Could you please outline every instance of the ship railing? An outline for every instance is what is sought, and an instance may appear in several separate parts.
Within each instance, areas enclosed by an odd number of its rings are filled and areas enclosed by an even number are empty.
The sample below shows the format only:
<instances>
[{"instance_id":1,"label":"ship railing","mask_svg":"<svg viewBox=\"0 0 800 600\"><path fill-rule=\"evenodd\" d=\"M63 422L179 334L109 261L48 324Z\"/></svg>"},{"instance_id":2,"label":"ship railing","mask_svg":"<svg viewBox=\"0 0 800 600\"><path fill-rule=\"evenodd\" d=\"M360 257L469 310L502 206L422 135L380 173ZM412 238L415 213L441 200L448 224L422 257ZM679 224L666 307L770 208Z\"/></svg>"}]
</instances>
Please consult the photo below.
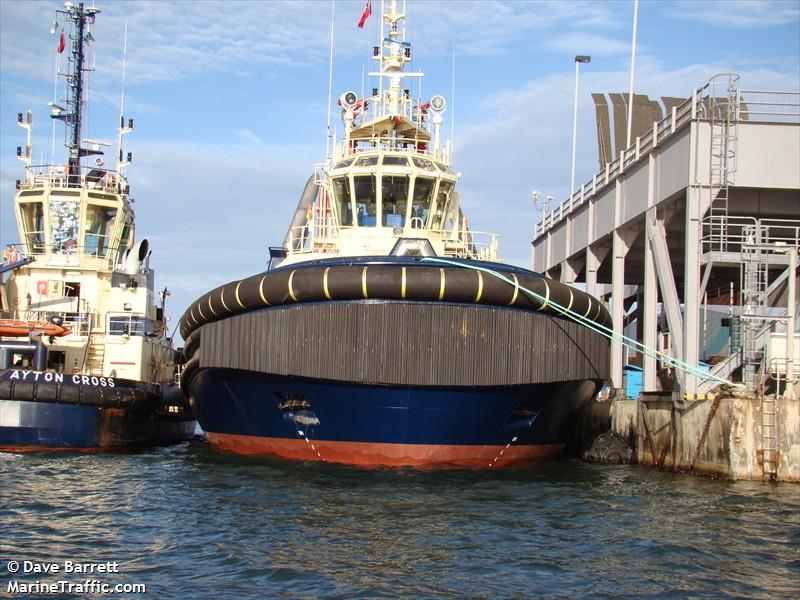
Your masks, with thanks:
<instances>
[{"instance_id":1,"label":"ship railing","mask_svg":"<svg viewBox=\"0 0 800 600\"><path fill-rule=\"evenodd\" d=\"M383 97L379 94L366 98L367 110L356 111L354 126L358 127L360 123L383 119L393 116L400 117L412 123L419 128L428 130L431 117L433 113L427 109L421 108L424 104L420 98L413 98L409 95L403 94L400 98L394 99L389 97L388 93L385 89Z\"/></svg>"},{"instance_id":2,"label":"ship railing","mask_svg":"<svg viewBox=\"0 0 800 600\"><path fill-rule=\"evenodd\" d=\"M659 122L655 122L647 133L638 137L612 161L576 190L571 191L570 196L552 209L544 213L535 227L534 238L538 239L575 210L581 207L619 177L625 174L630 167L659 147L668 139L691 122L729 117L734 121L774 122L796 124L800 123L800 92L786 91L731 89L728 75L714 78L702 87L694 89L691 97L678 106L673 106L669 114ZM728 105L734 107L728 116Z\"/></svg>"},{"instance_id":3,"label":"ship railing","mask_svg":"<svg viewBox=\"0 0 800 600\"><path fill-rule=\"evenodd\" d=\"M40 257L49 256L49 265L79 266L82 261L88 259L98 261L92 264L97 268L113 268L118 252L118 247L105 247L104 243L110 236L95 234L85 234L93 237L93 244L78 246L72 238L56 244L46 244L41 241L45 236L45 231L28 231L24 239L26 256Z\"/></svg>"},{"instance_id":4,"label":"ship railing","mask_svg":"<svg viewBox=\"0 0 800 600\"><path fill-rule=\"evenodd\" d=\"M426 237L430 239L442 240L444 256L479 260L498 261L499 236L493 233L476 231L465 229L458 230L450 229L420 229L409 229L409 235ZM291 228L291 238L294 242L294 246L287 249L289 255L315 254L326 254L337 255L339 251L341 233L356 230L369 231L375 229L368 227L340 226L333 226L328 227L329 235L315 235L315 231L307 226L299 226Z\"/></svg>"},{"instance_id":5,"label":"ship railing","mask_svg":"<svg viewBox=\"0 0 800 600\"><path fill-rule=\"evenodd\" d=\"M403 152L424 154L449 166L450 162L449 142L441 145L437 153L432 142L424 139L413 137L404 138L376 135L368 139L351 140L349 143L345 141L338 142L335 146L332 161L336 162L355 154L380 151Z\"/></svg>"},{"instance_id":6,"label":"ship railing","mask_svg":"<svg viewBox=\"0 0 800 600\"><path fill-rule=\"evenodd\" d=\"M452 230L432 230L443 236L444 256L494 262L498 261L499 236L493 233L467 230L463 230L456 236L452 236Z\"/></svg>"},{"instance_id":7,"label":"ship railing","mask_svg":"<svg viewBox=\"0 0 800 600\"><path fill-rule=\"evenodd\" d=\"M72 188L79 189L93 189L113 193L129 193L129 185L125 177L115 170L92 167L80 166L76 172L70 173L66 165L36 165L26 167L25 179L17 181L16 186L17 190L36 189Z\"/></svg>"},{"instance_id":8,"label":"ship railing","mask_svg":"<svg viewBox=\"0 0 800 600\"><path fill-rule=\"evenodd\" d=\"M46 322L55 317L61 319L63 327L70 330L72 336L83 337L87 337L90 333L97 333L97 325L100 321L98 313L94 311L49 310L43 310L33 309L24 312L25 320ZM78 299L73 297L55 298L56 301L61 300L73 301ZM54 299L48 299L49 302Z\"/></svg>"}]
</instances>

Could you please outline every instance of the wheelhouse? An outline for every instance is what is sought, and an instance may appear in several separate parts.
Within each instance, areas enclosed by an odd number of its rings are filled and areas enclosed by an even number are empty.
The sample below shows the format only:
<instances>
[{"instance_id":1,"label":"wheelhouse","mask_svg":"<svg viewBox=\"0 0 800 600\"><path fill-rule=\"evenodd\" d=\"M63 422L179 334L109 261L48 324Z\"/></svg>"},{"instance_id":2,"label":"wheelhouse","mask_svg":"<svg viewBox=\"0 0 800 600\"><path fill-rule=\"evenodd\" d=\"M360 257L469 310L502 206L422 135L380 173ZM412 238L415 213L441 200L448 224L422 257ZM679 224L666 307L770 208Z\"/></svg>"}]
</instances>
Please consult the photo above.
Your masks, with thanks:
<instances>
[{"instance_id":1,"label":"wheelhouse","mask_svg":"<svg viewBox=\"0 0 800 600\"><path fill-rule=\"evenodd\" d=\"M329 172L333 197L334 218L339 226L345 228L378 228L422 230L439 230L452 228L458 216L458 206L454 193L457 175L443 163L425 156L406 153L375 153L360 154L337 162Z\"/></svg>"}]
</instances>

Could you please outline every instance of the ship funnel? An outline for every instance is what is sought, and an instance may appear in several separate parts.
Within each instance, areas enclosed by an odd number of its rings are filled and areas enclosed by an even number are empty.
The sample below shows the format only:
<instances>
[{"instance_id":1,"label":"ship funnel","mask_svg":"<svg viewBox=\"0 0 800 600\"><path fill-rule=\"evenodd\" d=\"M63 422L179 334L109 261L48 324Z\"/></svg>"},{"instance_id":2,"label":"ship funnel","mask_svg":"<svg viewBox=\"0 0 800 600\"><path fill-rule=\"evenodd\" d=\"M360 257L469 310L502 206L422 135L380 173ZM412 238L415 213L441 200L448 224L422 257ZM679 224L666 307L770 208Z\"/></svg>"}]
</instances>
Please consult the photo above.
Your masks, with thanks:
<instances>
[{"instance_id":1,"label":"ship funnel","mask_svg":"<svg viewBox=\"0 0 800 600\"><path fill-rule=\"evenodd\" d=\"M125 261L124 271L126 274L133 275L138 273L141 267L141 265L149 253L149 243L147 239L144 239L131 250L129 250L127 257Z\"/></svg>"}]
</instances>

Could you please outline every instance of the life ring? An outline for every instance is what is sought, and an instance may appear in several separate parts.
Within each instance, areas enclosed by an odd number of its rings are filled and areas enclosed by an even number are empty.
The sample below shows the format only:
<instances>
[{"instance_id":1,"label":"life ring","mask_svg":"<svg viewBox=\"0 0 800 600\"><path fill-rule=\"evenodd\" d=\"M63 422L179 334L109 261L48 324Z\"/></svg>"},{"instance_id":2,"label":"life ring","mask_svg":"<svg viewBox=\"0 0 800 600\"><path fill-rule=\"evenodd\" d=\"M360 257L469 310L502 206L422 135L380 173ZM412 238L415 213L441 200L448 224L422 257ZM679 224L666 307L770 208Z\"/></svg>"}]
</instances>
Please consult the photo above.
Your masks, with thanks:
<instances>
[{"instance_id":1,"label":"life ring","mask_svg":"<svg viewBox=\"0 0 800 600\"><path fill-rule=\"evenodd\" d=\"M20 304L20 300L19 297L15 297L14 300L14 304L18 306Z\"/></svg>"}]
</instances>

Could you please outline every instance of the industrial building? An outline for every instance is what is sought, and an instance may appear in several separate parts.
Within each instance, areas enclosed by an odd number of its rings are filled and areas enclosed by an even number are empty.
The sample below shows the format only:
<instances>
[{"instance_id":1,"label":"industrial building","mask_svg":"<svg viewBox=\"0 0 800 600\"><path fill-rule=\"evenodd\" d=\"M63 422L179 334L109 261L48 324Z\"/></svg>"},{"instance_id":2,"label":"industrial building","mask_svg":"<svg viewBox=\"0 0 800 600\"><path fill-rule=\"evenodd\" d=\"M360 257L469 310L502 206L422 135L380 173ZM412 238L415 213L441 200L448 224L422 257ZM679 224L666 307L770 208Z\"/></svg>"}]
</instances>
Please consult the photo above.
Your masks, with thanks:
<instances>
[{"instance_id":1,"label":"industrial building","mask_svg":"<svg viewBox=\"0 0 800 600\"><path fill-rule=\"evenodd\" d=\"M595 94L602 169L557 206L541 215L532 243L532 269L567 283L585 284L587 291L607 301L613 317L610 384L613 389L614 428L636 439L639 461L741 478L800 480L800 337L797 333L797 263L800 246L800 92L743 89L736 74L723 74L694 90L687 99L664 98L665 117L661 118L659 104L639 95L634 105L636 140L622 149L619 121L621 95L611 95L616 121L616 157L611 157L611 129L603 96ZM640 393L630 398L626 372L641 378Z\"/></svg>"}]
</instances>

